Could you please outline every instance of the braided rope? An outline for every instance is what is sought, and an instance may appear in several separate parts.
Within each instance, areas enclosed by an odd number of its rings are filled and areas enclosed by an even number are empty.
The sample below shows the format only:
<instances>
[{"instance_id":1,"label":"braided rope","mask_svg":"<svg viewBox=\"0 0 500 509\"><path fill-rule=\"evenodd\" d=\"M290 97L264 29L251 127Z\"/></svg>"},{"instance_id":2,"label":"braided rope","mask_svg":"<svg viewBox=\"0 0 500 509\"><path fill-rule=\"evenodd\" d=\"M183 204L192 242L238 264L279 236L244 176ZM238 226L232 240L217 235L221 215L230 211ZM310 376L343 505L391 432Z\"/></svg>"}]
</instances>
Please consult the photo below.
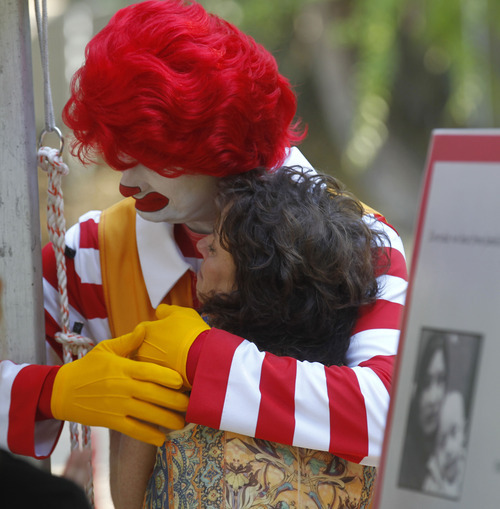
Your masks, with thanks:
<instances>
[{"instance_id":1,"label":"braided rope","mask_svg":"<svg viewBox=\"0 0 500 509\"><path fill-rule=\"evenodd\" d=\"M64 204L62 188L62 177L68 174L68 166L62 161L59 150L48 147L40 147L38 151L38 163L40 168L48 173L47 208L47 226L49 239L53 246L56 259L59 301L60 307L60 319L62 331L55 335L55 340L62 344L64 361L66 363L72 362L75 357L82 358L95 345L90 339L71 332L69 328L69 309L65 252L65 238L66 230L64 214ZM69 422L71 447L72 451L80 447L79 428L77 423ZM94 506L93 470L90 462L89 469L89 480L85 489L88 498L93 508ZM91 449L91 427L82 425L82 447Z\"/></svg>"},{"instance_id":2,"label":"braided rope","mask_svg":"<svg viewBox=\"0 0 500 509\"><path fill-rule=\"evenodd\" d=\"M62 332L56 334L55 339L62 344L65 363L72 362L74 357L82 358L95 344L87 338L72 333L69 329L69 307L68 300L65 252L65 237L66 233L62 187L62 177L69 173L68 167L62 160L61 156L64 145L64 141L60 131L56 126L51 92L49 66L48 35L48 17L46 0L34 0L35 11L40 49L44 90L44 105L45 127L40 136L38 155L38 161L40 168L48 173L47 212L47 225L49 237L54 249L56 259L60 313ZM88 467L88 482L85 489L90 505L94 508L93 466L90 460ZM59 150L43 146L43 135L54 131L59 135L60 145ZM79 448L79 431L77 423L69 423L70 431L71 450ZM82 447L91 449L91 429L87 426L82 426Z\"/></svg>"}]
</instances>

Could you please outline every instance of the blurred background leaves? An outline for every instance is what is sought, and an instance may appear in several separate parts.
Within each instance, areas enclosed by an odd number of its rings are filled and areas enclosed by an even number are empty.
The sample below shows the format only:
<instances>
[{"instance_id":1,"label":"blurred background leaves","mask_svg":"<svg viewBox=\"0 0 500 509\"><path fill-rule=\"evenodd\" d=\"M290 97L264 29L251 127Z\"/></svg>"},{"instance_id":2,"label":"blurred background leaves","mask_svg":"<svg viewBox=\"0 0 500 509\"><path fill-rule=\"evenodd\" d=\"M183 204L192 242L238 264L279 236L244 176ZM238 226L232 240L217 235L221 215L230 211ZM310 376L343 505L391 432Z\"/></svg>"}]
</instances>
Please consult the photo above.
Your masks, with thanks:
<instances>
[{"instance_id":1,"label":"blurred background leaves","mask_svg":"<svg viewBox=\"0 0 500 509\"><path fill-rule=\"evenodd\" d=\"M298 114L309 129L309 135L300 147L308 159L320 170L337 176L364 201L383 212L402 234L409 251L418 206L420 185L431 131L436 128L496 127L500 122L500 1L491 0L200 0L207 9L234 23L271 51L278 61L282 73L288 77L298 95ZM118 9L133 2L118 0L50 0L49 5L52 85L56 112L60 112L67 98L70 76L82 62L84 45L92 35L105 25L110 16ZM80 214L93 207L101 208L118 199L117 188L118 176L101 169L82 169L73 161L76 168L66 184L68 223L74 222ZM43 121L37 41L34 35L34 74L39 131Z\"/></svg>"}]
</instances>

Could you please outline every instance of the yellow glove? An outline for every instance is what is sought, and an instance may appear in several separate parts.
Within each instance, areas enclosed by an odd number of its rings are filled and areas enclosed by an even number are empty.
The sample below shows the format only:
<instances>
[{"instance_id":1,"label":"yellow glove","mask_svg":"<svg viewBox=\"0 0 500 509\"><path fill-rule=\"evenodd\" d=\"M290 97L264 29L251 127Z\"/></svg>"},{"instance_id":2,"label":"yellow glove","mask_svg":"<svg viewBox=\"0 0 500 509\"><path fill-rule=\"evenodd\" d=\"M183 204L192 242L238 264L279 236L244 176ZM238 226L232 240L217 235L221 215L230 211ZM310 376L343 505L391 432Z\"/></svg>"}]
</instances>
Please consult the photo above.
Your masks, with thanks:
<instances>
[{"instance_id":1,"label":"yellow glove","mask_svg":"<svg viewBox=\"0 0 500 509\"><path fill-rule=\"evenodd\" d=\"M210 328L194 309L172 305L161 304L156 311L157 321L143 322L136 329L145 328L145 338L134 358L141 361L150 362L171 368L181 374L186 387L191 387L186 374L186 366L189 349L199 334Z\"/></svg>"},{"instance_id":2,"label":"yellow glove","mask_svg":"<svg viewBox=\"0 0 500 509\"><path fill-rule=\"evenodd\" d=\"M187 395L178 390L182 385L182 377L171 369L147 363L137 362L126 357L138 348L143 339L143 331L137 330L130 334L101 342L82 358L61 367L55 377L51 400L51 408L54 418L61 420L67 420L87 425L105 427L116 430L133 438L159 446L163 443L165 436L158 428L181 429L185 424L182 412L186 411L189 399Z\"/></svg>"}]
</instances>

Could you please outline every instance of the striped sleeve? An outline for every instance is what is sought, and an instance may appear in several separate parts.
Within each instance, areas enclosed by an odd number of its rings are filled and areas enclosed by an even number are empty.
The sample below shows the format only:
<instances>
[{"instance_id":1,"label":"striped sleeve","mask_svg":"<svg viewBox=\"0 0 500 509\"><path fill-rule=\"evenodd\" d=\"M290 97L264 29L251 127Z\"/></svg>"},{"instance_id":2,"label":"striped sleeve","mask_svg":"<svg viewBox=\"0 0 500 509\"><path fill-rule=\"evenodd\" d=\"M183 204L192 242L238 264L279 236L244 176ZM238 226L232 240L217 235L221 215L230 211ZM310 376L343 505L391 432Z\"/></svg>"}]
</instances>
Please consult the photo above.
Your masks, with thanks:
<instances>
[{"instance_id":1,"label":"striped sleeve","mask_svg":"<svg viewBox=\"0 0 500 509\"><path fill-rule=\"evenodd\" d=\"M38 400L42 390L44 382L53 367L23 364L18 365L4 359L0 364L0 447L14 453L42 459L48 457L52 452L62 429L62 422L54 420L35 421L38 404Z\"/></svg>"},{"instance_id":2,"label":"striped sleeve","mask_svg":"<svg viewBox=\"0 0 500 509\"><path fill-rule=\"evenodd\" d=\"M37 411L39 399L45 380L53 367L23 364L18 365L4 359L0 364L0 446L14 453L41 458L49 457L57 442L62 426L62 422L52 419L37 420ZM108 322L104 302L100 269L97 229L100 216L100 212L92 212L81 217L78 223L67 231L66 240L67 287L70 310L70 326L72 330L78 322L82 327L80 334L99 340L110 337ZM43 271L44 275L43 284L48 359L59 362L62 357L61 346L54 341L54 335L60 328L60 318L58 300L56 262L53 248L49 243L42 251Z\"/></svg>"},{"instance_id":3,"label":"striped sleeve","mask_svg":"<svg viewBox=\"0 0 500 509\"><path fill-rule=\"evenodd\" d=\"M390 270L379 278L380 293L376 302L362 310L353 334L347 356L347 365L326 367L318 363L303 362L258 351L254 344L225 332L213 329L207 334L200 352L187 417L192 422L286 444L327 451L349 460L367 465L376 466L380 458L389 402L393 364L398 345L401 317L407 285L407 274L405 256L401 240L395 230L380 217L367 216L366 220L386 232L387 242L382 248L389 254Z\"/></svg>"},{"instance_id":4,"label":"striped sleeve","mask_svg":"<svg viewBox=\"0 0 500 509\"><path fill-rule=\"evenodd\" d=\"M70 317L70 330L78 324L82 327L80 334L84 336L100 340L111 337L102 287L102 282L98 241L98 226L101 212L93 211L81 217L78 223L68 230L66 236L66 249L67 283ZM53 339L55 332L60 331L60 318L58 301L56 262L53 247L49 244L42 251L44 279L44 294L47 338L53 348L60 351Z\"/></svg>"}]
</instances>

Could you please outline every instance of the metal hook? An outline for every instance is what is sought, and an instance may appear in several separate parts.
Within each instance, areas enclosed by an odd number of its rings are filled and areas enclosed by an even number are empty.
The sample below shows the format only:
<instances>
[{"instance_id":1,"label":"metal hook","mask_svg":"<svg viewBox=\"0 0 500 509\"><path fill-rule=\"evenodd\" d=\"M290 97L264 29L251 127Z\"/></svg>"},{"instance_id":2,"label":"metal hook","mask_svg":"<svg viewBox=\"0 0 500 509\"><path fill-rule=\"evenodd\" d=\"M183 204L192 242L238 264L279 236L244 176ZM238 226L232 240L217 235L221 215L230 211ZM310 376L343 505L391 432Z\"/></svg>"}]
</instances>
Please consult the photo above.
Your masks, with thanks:
<instances>
[{"instance_id":1,"label":"metal hook","mask_svg":"<svg viewBox=\"0 0 500 509\"><path fill-rule=\"evenodd\" d=\"M51 130L45 129L45 128L41 131L39 139L38 148L42 147L43 145L43 140L46 134L48 134L52 132L54 132L58 135L59 139L59 155L61 156L63 152L64 146L64 138L61 131L58 127L54 126Z\"/></svg>"}]
</instances>

